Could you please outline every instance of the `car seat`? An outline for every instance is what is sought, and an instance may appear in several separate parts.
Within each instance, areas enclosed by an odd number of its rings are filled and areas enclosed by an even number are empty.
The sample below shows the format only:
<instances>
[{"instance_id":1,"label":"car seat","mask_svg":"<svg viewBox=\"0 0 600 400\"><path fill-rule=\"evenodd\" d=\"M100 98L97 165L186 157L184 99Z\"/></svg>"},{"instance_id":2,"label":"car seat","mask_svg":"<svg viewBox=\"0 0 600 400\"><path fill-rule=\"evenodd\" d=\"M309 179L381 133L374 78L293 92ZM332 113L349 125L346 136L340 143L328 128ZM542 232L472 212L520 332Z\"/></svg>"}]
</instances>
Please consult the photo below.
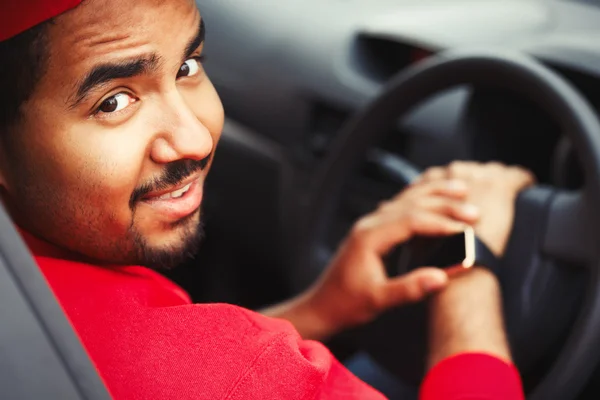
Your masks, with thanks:
<instances>
[{"instance_id":1,"label":"car seat","mask_svg":"<svg viewBox=\"0 0 600 400\"><path fill-rule=\"evenodd\" d=\"M0 397L5 400L72 399L103 400L111 398L100 377L42 274L2 206L0 204Z\"/></svg>"}]
</instances>

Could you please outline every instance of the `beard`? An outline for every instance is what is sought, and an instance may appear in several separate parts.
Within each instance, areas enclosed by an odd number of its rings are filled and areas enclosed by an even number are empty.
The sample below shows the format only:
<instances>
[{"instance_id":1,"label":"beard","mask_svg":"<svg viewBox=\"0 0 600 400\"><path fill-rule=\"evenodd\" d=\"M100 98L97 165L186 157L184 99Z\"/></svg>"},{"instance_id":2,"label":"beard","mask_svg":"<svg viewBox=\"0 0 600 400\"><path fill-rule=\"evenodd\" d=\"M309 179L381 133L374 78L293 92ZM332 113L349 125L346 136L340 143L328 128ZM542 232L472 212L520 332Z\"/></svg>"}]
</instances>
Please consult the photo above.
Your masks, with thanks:
<instances>
[{"instance_id":1,"label":"beard","mask_svg":"<svg viewBox=\"0 0 600 400\"><path fill-rule=\"evenodd\" d=\"M196 221L196 216L200 213L200 209L190 215L172 224L172 228L181 230L181 239L178 243L164 247L152 246L137 232L133 232L135 251L137 260L137 264L156 270L163 271L173 269L187 260L192 259L198 252L202 241L204 237L204 228L201 221Z\"/></svg>"},{"instance_id":2,"label":"beard","mask_svg":"<svg viewBox=\"0 0 600 400\"><path fill-rule=\"evenodd\" d=\"M186 217L169 225L169 229L180 229L180 240L177 244L159 247L150 245L140 234L131 228L130 233L134 240L134 251L139 265L158 270L170 270L196 255L204 235L204 229L199 217L200 209ZM144 196L152 191L168 187L177 184L198 171L203 170L209 165L213 153L201 160L181 160L173 162L165 166L162 176L139 187L132 193L129 205L135 214L135 206Z\"/></svg>"}]
</instances>

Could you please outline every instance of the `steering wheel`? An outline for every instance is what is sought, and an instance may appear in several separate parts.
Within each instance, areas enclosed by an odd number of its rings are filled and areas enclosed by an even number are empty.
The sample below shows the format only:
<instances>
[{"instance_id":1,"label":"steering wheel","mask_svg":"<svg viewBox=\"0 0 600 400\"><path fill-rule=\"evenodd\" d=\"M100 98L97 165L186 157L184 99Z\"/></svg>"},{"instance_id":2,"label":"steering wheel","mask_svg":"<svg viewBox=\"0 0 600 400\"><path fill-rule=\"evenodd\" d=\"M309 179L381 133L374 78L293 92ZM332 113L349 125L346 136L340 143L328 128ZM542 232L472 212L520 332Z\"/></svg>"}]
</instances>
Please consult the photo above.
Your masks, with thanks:
<instances>
[{"instance_id":1,"label":"steering wheel","mask_svg":"<svg viewBox=\"0 0 600 400\"><path fill-rule=\"evenodd\" d=\"M368 150L380 143L401 117L431 96L459 85L485 86L510 91L536 104L555 120L570 138L584 170L585 182L581 190L570 192L551 187L537 186L522 193L517 200L514 226L504 260L501 281L505 295L504 307L507 330L517 365L523 372L540 363L549 346L566 341L552 366L530 394L530 399L571 398L577 395L591 375L600 357L600 248L594 244L600 222L600 124L595 113L586 100L565 80L540 63L526 55L486 51L454 51L441 53L409 68L390 80L379 95L350 121L336 138L318 176L318 180L311 193L310 204L296 259L306 275L315 276L323 266L318 255L323 246L325 232L332 223L333 211L338 204L343 185L366 157ZM423 305L394 310L363 330L361 343L384 367L407 379L407 370L418 370L418 377L409 378L416 384L423 374L425 353L424 344L426 312ZM582 307L574 314L578 293L583 295ZM419 341L418 346L406 338L406 331L417 331L412 340Z\"/></svg>"}]
</instances>

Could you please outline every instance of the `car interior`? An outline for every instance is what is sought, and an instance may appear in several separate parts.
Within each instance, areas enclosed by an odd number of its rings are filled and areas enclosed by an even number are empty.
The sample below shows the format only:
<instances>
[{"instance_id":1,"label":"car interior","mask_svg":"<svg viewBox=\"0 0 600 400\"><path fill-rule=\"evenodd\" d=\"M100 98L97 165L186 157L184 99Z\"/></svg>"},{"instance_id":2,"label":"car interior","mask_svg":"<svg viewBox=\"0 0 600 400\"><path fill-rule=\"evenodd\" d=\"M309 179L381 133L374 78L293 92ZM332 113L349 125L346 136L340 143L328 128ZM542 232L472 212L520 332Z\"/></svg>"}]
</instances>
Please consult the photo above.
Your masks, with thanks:
<instances>
[{"instance_id":1,"label":"car interior","mask_svg":"<svg viewBox=\"0 0 600 400\"><path fill-rule=\"evenodd\" d=\"M207 28L205 68L225 105L226 123L207 184L203 210L205 237L199 255L165 274L186 289L196 303L224 302L257 309L291 297L307 287L320 275L354 221L406 187L424 169L458 160L493 161L524 166L535 173L538 184L519 195L513 229L502 267L505 319L511 347L529 399L597 399L600 395L600 246L595 245L600 233L600 1L596 0L373 0L197 1ZM109 395L7 216L0 210L0 390L11 398L105 399ZM342 362L358 352L365 352L396 378L415 388L424 377L426 344L426 304L418 304L386 313L371 324L341 334L325 343ZM401 247L387 259L389 274L397 274Z\"/></svg>"}]
</instances>

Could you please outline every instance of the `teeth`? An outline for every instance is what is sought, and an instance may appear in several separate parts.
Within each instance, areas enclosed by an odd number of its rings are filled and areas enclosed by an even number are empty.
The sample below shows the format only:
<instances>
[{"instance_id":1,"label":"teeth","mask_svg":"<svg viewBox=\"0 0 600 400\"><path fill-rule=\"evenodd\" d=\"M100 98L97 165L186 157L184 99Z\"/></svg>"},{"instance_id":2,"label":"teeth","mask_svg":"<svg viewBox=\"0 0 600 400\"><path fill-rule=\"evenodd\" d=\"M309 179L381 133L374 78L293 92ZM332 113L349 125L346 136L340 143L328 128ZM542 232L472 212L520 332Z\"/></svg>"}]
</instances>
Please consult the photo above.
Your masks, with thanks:
<instances>
[{"instance_id":1,"label":"teeth","mask_svg":"<svg viewBox=\"0 0 600 400\"><path fill-rule=\"evenodd\" d=\"M162 200L174 199L182 197L190 188L191 187L191 183L180 189L166 194L161 196L157 199Z\"/></svg>"}]
</instances>

